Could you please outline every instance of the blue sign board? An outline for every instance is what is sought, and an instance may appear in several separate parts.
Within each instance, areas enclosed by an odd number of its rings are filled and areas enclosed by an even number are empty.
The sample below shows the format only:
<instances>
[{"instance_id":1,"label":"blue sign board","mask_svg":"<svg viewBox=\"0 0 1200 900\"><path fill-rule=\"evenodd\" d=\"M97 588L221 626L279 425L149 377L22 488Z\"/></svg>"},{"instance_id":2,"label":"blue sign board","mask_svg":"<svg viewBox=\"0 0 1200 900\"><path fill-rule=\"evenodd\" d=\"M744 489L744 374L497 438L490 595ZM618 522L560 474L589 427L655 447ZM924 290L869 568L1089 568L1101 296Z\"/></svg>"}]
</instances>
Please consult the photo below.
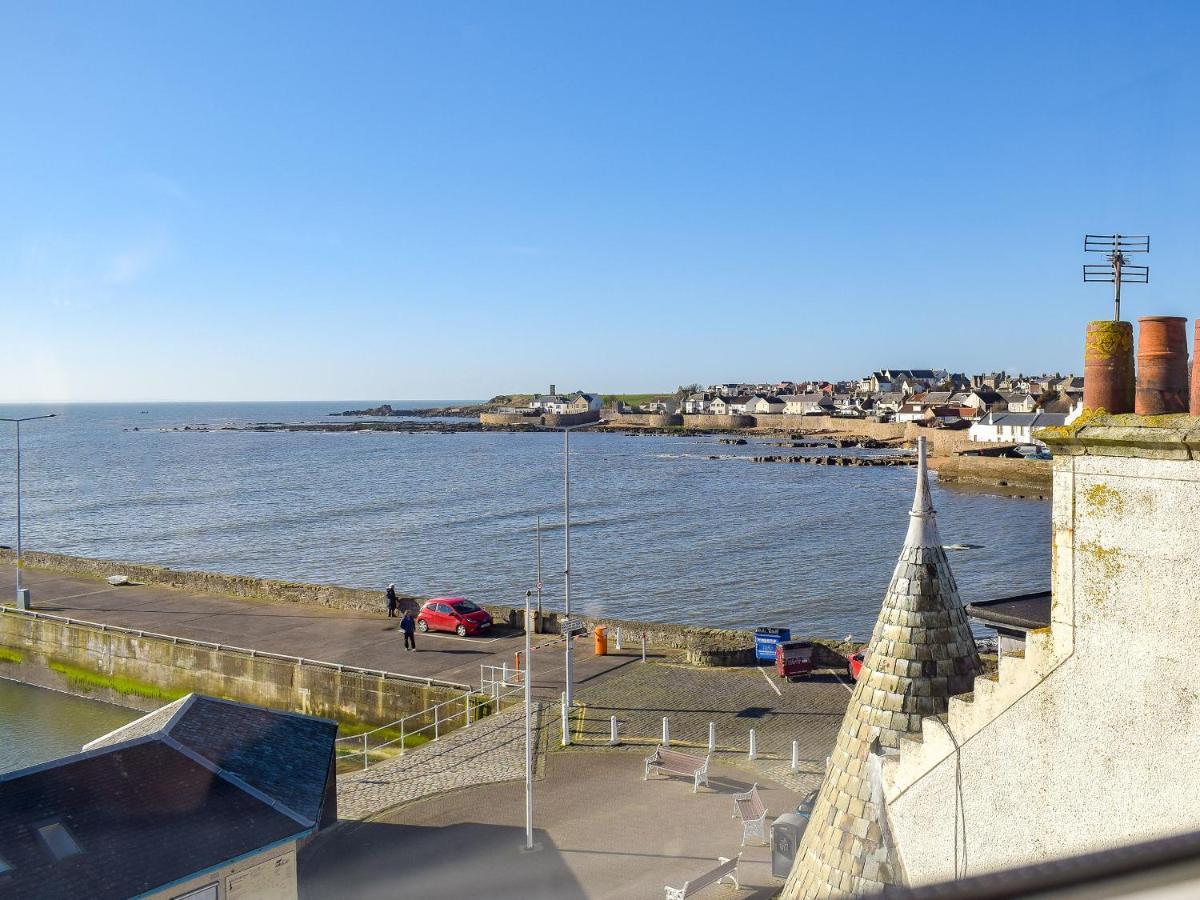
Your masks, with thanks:
<instances>
[{"instance_id":1,"label":"blue sign board","mask_svg":"<svg viewBox=\"0 0 1200 900\"><path fill-rule=\"evenodd\" d=\"M779 643L788 641L792 638L790 628L772 628L763 627L755 629L755 646L756 660L761 661L774 662L776 655L776 647Z\"/></svg>"}]
</instances>

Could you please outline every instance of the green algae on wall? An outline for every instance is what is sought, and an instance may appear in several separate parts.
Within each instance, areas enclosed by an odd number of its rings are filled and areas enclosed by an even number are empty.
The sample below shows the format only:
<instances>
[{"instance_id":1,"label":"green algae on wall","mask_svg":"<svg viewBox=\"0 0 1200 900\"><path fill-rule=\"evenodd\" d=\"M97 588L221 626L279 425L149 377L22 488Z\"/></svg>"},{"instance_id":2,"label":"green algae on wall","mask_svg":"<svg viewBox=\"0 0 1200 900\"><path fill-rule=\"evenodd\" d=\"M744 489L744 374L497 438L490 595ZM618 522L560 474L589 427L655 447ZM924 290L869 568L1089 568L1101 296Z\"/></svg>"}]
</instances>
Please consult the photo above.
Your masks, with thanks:
<instances>
[{"instance_id":1,"label":"green algae on wall","mask_svg":"<svg viewBox=\"0 0 1200 900\"><path fill-rule=\"evenodd\" d=\"M71 685L81 690L88 691L92 689L108 689L125 696L135 696L170 702L186 695L188 691L165 689L158 686L123 676L105 674L57 660L50 659L48 663L49 668L66 677Z\"/></svg>"}]
</instances>

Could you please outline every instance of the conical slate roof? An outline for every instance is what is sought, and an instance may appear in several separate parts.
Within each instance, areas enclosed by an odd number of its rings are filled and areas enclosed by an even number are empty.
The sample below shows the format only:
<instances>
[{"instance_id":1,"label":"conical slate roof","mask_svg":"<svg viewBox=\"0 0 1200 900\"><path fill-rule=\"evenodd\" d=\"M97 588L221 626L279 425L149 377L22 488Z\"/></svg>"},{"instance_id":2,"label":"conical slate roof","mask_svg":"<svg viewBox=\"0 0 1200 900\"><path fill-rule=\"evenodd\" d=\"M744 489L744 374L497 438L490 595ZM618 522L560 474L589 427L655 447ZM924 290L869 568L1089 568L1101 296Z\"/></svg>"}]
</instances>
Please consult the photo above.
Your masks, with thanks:
<instances>
[{"instance_id":1,"label":"conical slate roof","mask_svg":"<svg viewBox=\"0 0 1200 900\"><path fill-rule=\"evenodd\" d=\"M920 732L922 717L946 713L949 697L972 690L974 678L982 668L938 532L927 482L925 438L919 438L917 484L907 536L895 569L810 820L782 896L788 900L861 894L901 881L887 835L878 780L873 794L870 756L884 748L897 748L902 735Z\"/></svg>"}]
</instances>

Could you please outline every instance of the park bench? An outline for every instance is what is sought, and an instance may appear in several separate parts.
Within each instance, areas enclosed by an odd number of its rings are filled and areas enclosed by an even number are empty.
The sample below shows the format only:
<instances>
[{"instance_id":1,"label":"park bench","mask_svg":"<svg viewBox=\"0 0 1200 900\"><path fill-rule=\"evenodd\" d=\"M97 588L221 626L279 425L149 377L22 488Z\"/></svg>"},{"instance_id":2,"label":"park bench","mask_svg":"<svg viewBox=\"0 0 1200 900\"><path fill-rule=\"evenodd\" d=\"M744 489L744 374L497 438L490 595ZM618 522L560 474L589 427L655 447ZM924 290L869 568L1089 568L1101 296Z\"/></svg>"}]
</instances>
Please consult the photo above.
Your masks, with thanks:
<instances>
[{"instance_id":1,"label":"park bench","mask_svg":"<svg viewBox=\"0 0 1200 900\"><path fill-rule=\"evenodd\" d=\"M734 805L733 817L741 819L744 829L742 841L743 847L748 837L755 836L765 843L767 839L765 831L765 821L767 809L759 794L756 782L750 791L734 795L733 801Z\"/></svg>"},{"instance_id":2,"label":"park bench","mask_svg":"<svg viewBox=\"0 0 1200 900\"><path fill-rule=\"evenodd\" d=\"M665 886L665 900L685 900L712 884L720 882L727 878L731 880L736 890L740 890L736 875L741 853L731 859L723 857L718 858L718 865L699 877L688 881L680 888Z\"/></svg>"},{"instance_id":3,"label":"park bench","mask_svg":"<svg viewBox=\"0 0 1200 900\"><path fill-rule=\"evenodd\" d=\"M708 785L708 776L709 756L700 757L660 746L655 749L654 755L645 759L645 773L644 780L648 778L651 771L655 769L664 773L693 778L695 793L701 783Z\"/></svg>"}]
</instances>

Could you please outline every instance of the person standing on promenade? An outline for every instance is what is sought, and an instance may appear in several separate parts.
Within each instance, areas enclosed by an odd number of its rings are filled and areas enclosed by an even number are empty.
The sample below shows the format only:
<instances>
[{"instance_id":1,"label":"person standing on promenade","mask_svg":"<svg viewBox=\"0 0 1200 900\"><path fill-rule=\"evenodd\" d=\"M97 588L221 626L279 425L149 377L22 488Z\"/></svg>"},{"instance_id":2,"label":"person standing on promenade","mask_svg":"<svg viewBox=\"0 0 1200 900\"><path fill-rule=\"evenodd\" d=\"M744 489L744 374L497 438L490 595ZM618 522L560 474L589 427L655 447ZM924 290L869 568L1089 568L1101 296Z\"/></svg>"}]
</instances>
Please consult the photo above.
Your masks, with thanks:
<instances>
[{"instance_id":1,"label":"person standing on promenade","mask_svg":"<svg viewBox=\"0 0 1200 900\"><path fill-rule=\"evenodd\" d=\"M395 589L394 583L388 585L386 592L387 613L388 617L396 617L399 601Z\"/></svg>"},{"instance_id":2,"label":"person standing on promenade","mask_svg":"<svg viewBox=\"0 0 1200 900\"><path fill-rule=\"evenodd\" d=\"M415 639L415 621L412 616L411 611L405 610L404 614L399 626L404 633L404 640L405 650L416 650Z\"/></svg>"}]
</instances>

